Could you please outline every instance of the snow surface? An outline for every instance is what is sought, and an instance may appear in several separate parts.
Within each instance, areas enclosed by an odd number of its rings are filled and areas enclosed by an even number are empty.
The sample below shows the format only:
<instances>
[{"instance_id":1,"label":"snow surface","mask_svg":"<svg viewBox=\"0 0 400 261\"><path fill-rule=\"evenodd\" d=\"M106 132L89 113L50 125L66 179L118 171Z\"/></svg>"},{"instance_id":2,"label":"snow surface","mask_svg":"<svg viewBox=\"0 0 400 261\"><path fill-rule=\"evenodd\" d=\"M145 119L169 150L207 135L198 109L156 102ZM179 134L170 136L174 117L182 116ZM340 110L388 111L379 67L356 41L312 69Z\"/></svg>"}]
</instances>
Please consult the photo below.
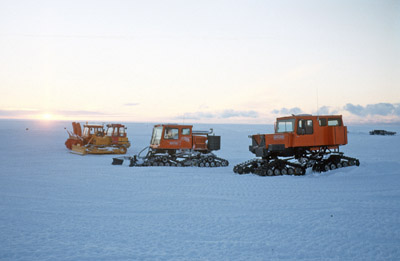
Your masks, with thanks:
<instances>
[{"instance_id":1,"label":"snow surface","mask_svg":"<svg viewBox=\"0 0 400 261\"><path fill-rule=\"evenodd\" d=\"M0 163L0 260L400 260L400 136L369 136L368 131L379 128L400 132L400 126L349 126L349 144L341 149L349 156L359 158L362 165L319 174L308 171L305 176L260 177L255 175L236 175L231 168L236 164L254 157L248 150L249 134L272 132L273 127L264 125L235 125L195 124L195 129L206 130L213 127L216 134L222 136L222 149L215 154L231 161L228 168L205 168L143 167L111 166L112 155L95 155L81 156L69 153L64 144L67 134L64 128L71 129L70 122L46 122L1 120L0 125L1 144ZM134 154L149 144L153 123L128 123L128 135L133 145L127 153Z\"/></svg>"}]
</instances>

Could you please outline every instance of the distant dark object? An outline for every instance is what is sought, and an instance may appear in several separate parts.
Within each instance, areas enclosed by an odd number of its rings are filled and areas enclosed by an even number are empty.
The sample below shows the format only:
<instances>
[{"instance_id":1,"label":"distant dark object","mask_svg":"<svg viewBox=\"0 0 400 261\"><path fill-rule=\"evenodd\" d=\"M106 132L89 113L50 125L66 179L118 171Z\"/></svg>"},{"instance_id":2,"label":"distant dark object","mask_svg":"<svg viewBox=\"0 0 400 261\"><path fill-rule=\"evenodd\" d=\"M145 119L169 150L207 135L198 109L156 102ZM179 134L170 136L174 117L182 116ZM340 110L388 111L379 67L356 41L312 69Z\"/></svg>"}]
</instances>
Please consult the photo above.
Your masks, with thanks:
<instances>
[{"instance_id":1,"label":"distant dark object","mask_svg":"<svg viewBox=\"0 0 400 261\"><path fill-rule=\"evenodd\" d=\"M397 132L393 132L384 130L372 130L374 131L370 131L370 135L395 135L396 133Z\"/></svg>"},{"instance_id":2,"label":"distant dark object","mask_svg":"<svg viewBox=\"0 0 400 261\"><path fill-rule=\"evenodd\" d=\"M26 131L30 130L28 129L30 128L26 128Z\"/></svg>"}]
</instances>

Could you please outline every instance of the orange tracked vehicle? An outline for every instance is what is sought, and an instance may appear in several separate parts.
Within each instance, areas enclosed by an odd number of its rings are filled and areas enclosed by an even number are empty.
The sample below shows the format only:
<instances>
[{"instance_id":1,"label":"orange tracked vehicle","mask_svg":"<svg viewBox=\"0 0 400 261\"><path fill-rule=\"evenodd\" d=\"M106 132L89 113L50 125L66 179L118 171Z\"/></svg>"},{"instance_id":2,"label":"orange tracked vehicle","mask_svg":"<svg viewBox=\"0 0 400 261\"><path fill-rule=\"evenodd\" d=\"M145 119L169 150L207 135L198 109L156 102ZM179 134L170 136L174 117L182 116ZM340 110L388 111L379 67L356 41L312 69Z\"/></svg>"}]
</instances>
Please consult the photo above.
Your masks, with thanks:
<instances>
[{"instance_id":1,"label":"orange tracked vehicle","mask_svg":"<svg viewBox=\"0 0 400 261\"><path fill-rule=\"evenodd\" d=\"M130 146L130 143L127 137L126 130L127 129L124 125L120 124L108 124L106 130L104 129L104 125L94 124L85 124L82 133L81 124L74 122L72 123L73 129L73 133L68 131L69 137L65 143L66 147L74 153L83 155L88 154L125 154Z\"/></svg>"},{"instance_id":2,"label":"orange tracked vehicle","mask_svg":"<svg viewBox=\"0 0 400 261\"><path fill-rule=\"evenodd\" d=\"M113 165L121 165L125 159L130 160L130 166L187 166L210 167L228 166L229 162L225 159L219 158L211 152L220 149L220 136L215 136L212 129L209 131L194 131L192 125L164 124L154 125L150 146L145 148L139 154L132 157L121 157L113 159ZM142 157L139 155L148 148L146 156Z\"/></svg>"},{"instance_id":3,"label":"orange tracked vehicle","mask_svg":"<svg viewBox=\"0 0 400 261\"><path fill-rule=\"evenodd\" d=\"M275 125L275 134L261 134L251 135L252 143L249 147L250 151L260 158L253 159L239 164L234 167L234 172L239 174L254 173L263 176L268 176L289 174L304 175L307 168L311 167L315 171L321 172L354 165L360 166L359 160L345 156L339 151L339 147L347 144L347 127L343 125L342 115L311 116L313 115L293 115L291 116L278 118Z\"/></svg>"}]
</instances>

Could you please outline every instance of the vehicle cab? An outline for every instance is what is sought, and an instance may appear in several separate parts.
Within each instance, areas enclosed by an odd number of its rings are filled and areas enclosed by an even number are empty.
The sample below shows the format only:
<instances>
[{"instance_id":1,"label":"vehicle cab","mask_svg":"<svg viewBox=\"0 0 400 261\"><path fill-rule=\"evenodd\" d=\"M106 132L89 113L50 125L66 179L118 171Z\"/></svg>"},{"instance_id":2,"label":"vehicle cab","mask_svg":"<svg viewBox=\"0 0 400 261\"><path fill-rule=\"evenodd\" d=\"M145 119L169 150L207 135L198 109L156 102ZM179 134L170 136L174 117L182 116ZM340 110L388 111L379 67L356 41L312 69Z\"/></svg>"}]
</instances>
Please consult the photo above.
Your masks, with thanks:
<instances>
[{"instance_id":1,"label":"vehicle cab","mask_svg":"<svg viewBox=\"0 0 400 261\"><path fill-rule=\"evenodd\" d=\"M253 140L252 144L249 148L249 150L259 156L263 156L273 154L285 154L290 155L294 154L296 150L300 149L309 150L320 149L321 147L332 148L338 148L338 146L347 144L347 127L343 126L342 115L324 115L320 116L304 115L293 115L291 116L277 118L275 125L275 130L274 134L259 134L251 136Z\"/></svg>"},{"instance_id":2,"label":"vehicle cab","mask_svg":"<svg viewBox=\"0 0 400 261\"><path fill-rule=\"evenodd\" d=\"M159 124L154 126L152 136L150 143L150 147L153 149L167 150L188 149L192 149L192 125L163 124Z\"/></svg>"},{"instance_id":3,"label":"vehicle cab","mask_svg":"<svg viewBox=\"0 0 400 261\"><path fill-rule=\"evenodd\" d=\"M104 134L104 130L103 125L96 125L90 124L86 124L84 125L83 136L84 138L88 138L94 135L101 136L105 135Z\"/></svg>"},{"instance_id":4,"label":"vehicle cab","mask_svg":"<svg viewBox=\"0 0 400 261\"><path fill-rule=\"evenodd\" d=\"M130 145L130 144L128 140L126 130L128 128L121 124L108 124L107 126L106 135L111 138L111 143L113 144L117 144L121 145L123 144L127 146L128 148Z\"/></svg>"},{"instance_id":5,"label":"vehicle cab","mask_svg":"<svg viewBox=\"0 0 400 261\"><path fill-rule=\"evenodd\" d=\"M305 115L293 115L293 116L278 118L275 127L275 134L270 135L266 135L267 144L276 144L279 139L286 148L291 147L308 147L335 146L347 144L347 128L343 126L342 115L323 115L319 116Z\"/></svg>"}]
</instances>

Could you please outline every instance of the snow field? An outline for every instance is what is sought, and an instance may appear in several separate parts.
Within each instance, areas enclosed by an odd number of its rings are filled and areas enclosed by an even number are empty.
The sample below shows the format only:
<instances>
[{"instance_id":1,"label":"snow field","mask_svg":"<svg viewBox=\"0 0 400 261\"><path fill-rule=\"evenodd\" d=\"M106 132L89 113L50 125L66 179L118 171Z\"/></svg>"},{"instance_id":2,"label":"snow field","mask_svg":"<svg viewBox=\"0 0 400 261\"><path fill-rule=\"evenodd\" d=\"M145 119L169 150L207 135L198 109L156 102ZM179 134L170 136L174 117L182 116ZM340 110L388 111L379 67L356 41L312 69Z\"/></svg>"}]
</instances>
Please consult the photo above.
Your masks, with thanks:
<instances>
[{"instance_id":1,"label":"snow field","mask_svg":"<svg viewBox=\"0 0 400 261\"><path fill-rule=\"evenodd\" d=\"M0 179L0 260L398 260L400 256L400 186L399 136L386 137L367 135L375 126L349 126L349 144L341 149L346 155L360 159L361 167L351 167L320 174L307 171L306 176L259 177L254 175L236 175L231 169L236 164L254 157L248 150L249 134L272 132L274 126L258 125L215 125L195 124L195 129L206 130L213 127L215 133L222 136L222 148L217 155L230 161L228 168L192 168L111 166L113 155L97 155L79 156L68 152L64 145L67 135L63 127L71 128L68 122L0 121L0 133L3 138ZM127 154L135 154L148 145L153 124L128 123L128 136L133 144ZM399 132L399 126L391 126L386 129Z\"/></svg>"}]
</instances>

